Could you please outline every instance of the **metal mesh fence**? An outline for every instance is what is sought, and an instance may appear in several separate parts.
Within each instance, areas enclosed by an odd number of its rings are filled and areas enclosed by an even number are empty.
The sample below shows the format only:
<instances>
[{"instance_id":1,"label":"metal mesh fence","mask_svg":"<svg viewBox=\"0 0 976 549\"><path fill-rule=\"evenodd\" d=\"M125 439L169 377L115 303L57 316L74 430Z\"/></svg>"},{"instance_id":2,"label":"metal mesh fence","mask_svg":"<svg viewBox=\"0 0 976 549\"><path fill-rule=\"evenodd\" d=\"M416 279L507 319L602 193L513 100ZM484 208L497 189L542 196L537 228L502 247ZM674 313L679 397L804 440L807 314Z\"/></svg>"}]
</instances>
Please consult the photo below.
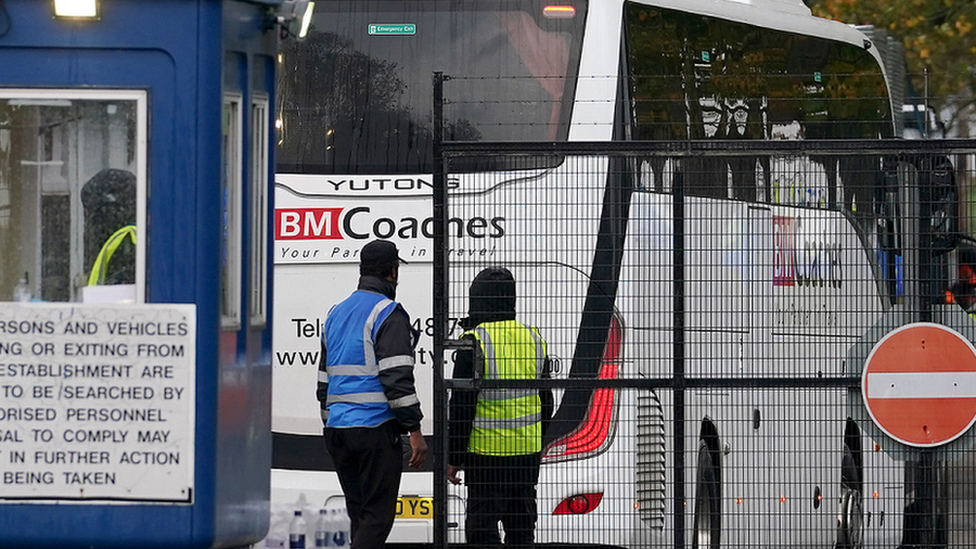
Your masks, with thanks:
<instances>
[{"instance_id":1,"label":"metal mesh fence","mask_svg":"<svg viewBox=\"0 0 976 549\"><path fill-rule=\"evenodd\" d=\"M434 526L448 543L483 545L497 539L575 546L680 547L814 546L819 547L976 546L976 487L970 427L976 415L975 323L965 313L974 300L976 258L969 231L974 142L705 142L441 143L435 152L443 167L435 176L435 344L447 363L435 379L435 424L448 436L439 447L440 470L459 465L462 483L435 482L435 497L448 512ZM541 344L526 327L535 327L545 343L546 368L536 355ZM499 267L512 274L512 298ZM909 334L896 344L885 339L892 333ZM932 334L907 329L934 326Z\"/></svg>"}]
</instances>

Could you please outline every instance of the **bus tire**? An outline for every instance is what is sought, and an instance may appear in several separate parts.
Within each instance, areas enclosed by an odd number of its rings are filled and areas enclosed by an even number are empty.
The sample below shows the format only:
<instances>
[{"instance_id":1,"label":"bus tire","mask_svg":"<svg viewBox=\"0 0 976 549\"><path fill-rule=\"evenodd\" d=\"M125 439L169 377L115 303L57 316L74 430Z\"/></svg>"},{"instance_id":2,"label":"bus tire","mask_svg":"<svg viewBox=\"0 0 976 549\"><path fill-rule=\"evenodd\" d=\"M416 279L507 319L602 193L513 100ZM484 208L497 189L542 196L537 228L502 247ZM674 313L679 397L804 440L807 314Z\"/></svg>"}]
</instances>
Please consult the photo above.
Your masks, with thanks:
<instances>
[{"instance_id":1,"label":"bus tire","mask_svg":"<svg viewBox=\"0 0 976 549\"><path fill-rule=\"evenodd\" d=\"M850 449L845 446L842 464L842 473L841 492L838 511L838 522L837 545L838 549L859 549L863 548L864 524L864 509L860 478Z\"/></svg>"},{"instance_id":2,"label":"bus tire","mask_svg":"<svg viewBox=\"0 0 976 549\"><path fill-rule=\"evenodd\" d=\"M699 445L697 467L697 476L694 511L694 529L692 546L696 549L716 549L720 548L721 526L721 507L718 474L712 455L705 442L701 441Z\"/></svg>"}]
</instances>

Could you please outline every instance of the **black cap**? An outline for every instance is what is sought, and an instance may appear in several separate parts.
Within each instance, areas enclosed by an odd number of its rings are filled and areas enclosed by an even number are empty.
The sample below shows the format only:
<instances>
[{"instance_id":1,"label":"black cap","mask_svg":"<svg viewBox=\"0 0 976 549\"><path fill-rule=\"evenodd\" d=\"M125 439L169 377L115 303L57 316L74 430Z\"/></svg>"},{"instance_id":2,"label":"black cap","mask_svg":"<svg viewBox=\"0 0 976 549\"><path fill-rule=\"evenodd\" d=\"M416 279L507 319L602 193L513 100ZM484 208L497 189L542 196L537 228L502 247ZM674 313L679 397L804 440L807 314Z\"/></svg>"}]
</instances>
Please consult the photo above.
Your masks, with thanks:
<instances>
[{"instance_id":1,"label":"black cap","mask_svg":"<svg viewBox=\"0 0 976 549\"><path fill-rule=\"evenodd\" d=\"M396 246L393 242L385 240L374 240L365 245L360 252L360 269L361 273L369 272L384 271L390 269L400 263L407 263L398 256L398 250Z\"/></svg>"}]
</instances>

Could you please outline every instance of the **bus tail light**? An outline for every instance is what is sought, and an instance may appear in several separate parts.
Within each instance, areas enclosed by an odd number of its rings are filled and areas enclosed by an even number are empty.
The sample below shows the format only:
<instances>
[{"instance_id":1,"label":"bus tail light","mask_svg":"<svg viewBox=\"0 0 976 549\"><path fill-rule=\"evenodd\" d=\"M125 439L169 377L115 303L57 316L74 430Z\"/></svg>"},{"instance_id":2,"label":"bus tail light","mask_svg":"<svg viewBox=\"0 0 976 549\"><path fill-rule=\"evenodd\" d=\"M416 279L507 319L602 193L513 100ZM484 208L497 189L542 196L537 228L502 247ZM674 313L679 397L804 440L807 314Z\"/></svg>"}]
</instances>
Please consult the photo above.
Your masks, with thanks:
<instances>
[{"instance_id":1,"label":"bus tail light","mask_svg":"<svg viewBox=\"0 0 976 549\"><path fill-rule=\"evenodd\" d=\"M616 396L614 388L599 388L594 390L585 417L576 429L565 436L550 443L543 451L543 462L556 462L588 458L598 455L607 449L612 442L616 424ZM598 379L617 379L619 372L619 359L621 355L623 339L623 329L618 317L613 315L610 327Z\"/></svg>"},{"instance_id":2,"label":"bus tail light","mask_svg":"<svg viewBox=\"0 0 976 549\"><path fill-rule=\"evenodd\" d=\"M587 493L574 495L567 498L558 505L553 512L554 515L577 515L586 514L595 510L602 500L603 493Z\"/></svg>"}]
</instances>

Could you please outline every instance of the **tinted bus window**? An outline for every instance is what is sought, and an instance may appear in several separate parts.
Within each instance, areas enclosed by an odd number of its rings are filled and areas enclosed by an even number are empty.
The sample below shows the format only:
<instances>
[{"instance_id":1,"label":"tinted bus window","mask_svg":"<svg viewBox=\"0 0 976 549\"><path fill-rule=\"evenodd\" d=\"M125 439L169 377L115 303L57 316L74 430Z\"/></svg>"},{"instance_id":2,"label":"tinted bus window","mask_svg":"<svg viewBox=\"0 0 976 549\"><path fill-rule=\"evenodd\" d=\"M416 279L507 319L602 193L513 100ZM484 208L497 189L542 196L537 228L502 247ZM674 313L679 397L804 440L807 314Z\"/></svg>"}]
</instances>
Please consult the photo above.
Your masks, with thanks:
<instances>
[{"instance_id":1,"label":"tinted bus window","mask_svg":"<svg viewBox=\"0 0 976 549\"><path fill-rule=\"evenodd\" d=\"M576 0L574 16L545 16L545 4L534 0L455 3L435 0L398 2L357 0L317 3L309 34L303 42L285 41L280 55L277 172L299 173L423 173L431 171L432 74L436 70L455 77L445 94L450 103L445 113L446 138L457 140L563 140L567 134L586 3Z\"/></svg>"},{"instance_id":2,"label":"tinted bus window","mask_svg":"<svg viewBox=\"0 0 976 549\"><path fill-rule=\"evenodd\" d=\"M626 45L630 92L632 136L641 140L728 139L874 139L892 136L891 113L885 79L878 63L865 48L821 38L788 33L699 15L633 4L626 5ZM766 160L747 158L725 159L714 157L689 161L681 168L696 175L685 179L687 192L700 196L768 201L802 206L825 207L844 206L847 210L870 214L874 209L874 189L881 166L871 159L813 158L819 172L809 181L777 180ZM662 160L650 161L653 190L665 190L668 186Z\"/></svg>"},{"instance_id":3,"label":"tinted bus window","mask_svg":"<svg viewBox=\"0 0 976 549\"><path fill-rule=\"evenodd\" d=\"M627 49L634 109L635 137L639 139L778 139L880 138L892 136L891 115L884 77L876 61L866 49L824 39L781 32L687 13L629 4L627 10Z\"/></svg>"}]
</instances>

